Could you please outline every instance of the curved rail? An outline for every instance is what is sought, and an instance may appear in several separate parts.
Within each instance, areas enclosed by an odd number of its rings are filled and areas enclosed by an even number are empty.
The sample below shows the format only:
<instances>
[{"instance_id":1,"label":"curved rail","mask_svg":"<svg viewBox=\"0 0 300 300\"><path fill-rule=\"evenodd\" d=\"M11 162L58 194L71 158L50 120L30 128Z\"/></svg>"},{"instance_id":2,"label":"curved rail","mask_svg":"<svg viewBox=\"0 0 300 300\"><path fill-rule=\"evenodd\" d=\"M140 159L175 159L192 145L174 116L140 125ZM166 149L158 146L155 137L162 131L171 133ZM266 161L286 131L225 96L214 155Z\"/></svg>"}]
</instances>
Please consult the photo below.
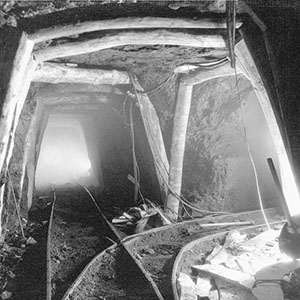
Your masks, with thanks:
<instances>
[{"instance_id":1,"label":"curved rail","mask_svg":"<svg viewBox=\"0 0 300 300\"><path fill-rule=\"evenodd\" d=\"M119 240L120 241L120 245L124 248L141 271L147 280L148 280L156 294L158 299L160 300L164 300L164 298L161 293L151 276L150 276L141 263L135 256L130 249L122 239L115 228L106 218L102 212L96 201L88 189L88 188L83 185L79 183L78 184L82 187L83 187L91 198L99 213L102 216Z\"/></svg>"},{"instance_id":2,"label":"curved rail","mask_svg":"<svg viewBox=\"0 0 300 300\"><path fill-rule=\"evenodd\" d=\"M185 254L189 251L195 246L203 243L207 244L208 241L210 241L218 239L227 235L230 230L228 230L220 233L218 233L200 238L193 241L185 245L180 251L176 257L173 266L171 279L173 295L174 295L174 300L180 300L180 297L178 293L177 284L177 276L179 271L179 267L181 262L182 261ZM245 227L239 230L239 231L243 233L247 233L252 230L265 228L267 229L269 228L265 225L255 225L253 226ZM280 221L276 222L273 222L270 224L271 226L285 223L285 221ZM238 229L233 229L236 230Z\"/></svg>"},{"instance_id":3,"label":"curved rail","mask_svg":"<svg viewBox=\"0 0 300 300\"><path fill-rule=\"evenodd\" d=\"M70 299L70 296L82 281L86 273L91 269L94 264L99 264L99 261L101 264L101 260L104 255L110 252L112 253L118 246L117 244L114 244L104 250L99 254L92 259L85 267L76 279L71 285L65 293L62 299L62 300L66 300Z\"/></svg>"}]
</instances>

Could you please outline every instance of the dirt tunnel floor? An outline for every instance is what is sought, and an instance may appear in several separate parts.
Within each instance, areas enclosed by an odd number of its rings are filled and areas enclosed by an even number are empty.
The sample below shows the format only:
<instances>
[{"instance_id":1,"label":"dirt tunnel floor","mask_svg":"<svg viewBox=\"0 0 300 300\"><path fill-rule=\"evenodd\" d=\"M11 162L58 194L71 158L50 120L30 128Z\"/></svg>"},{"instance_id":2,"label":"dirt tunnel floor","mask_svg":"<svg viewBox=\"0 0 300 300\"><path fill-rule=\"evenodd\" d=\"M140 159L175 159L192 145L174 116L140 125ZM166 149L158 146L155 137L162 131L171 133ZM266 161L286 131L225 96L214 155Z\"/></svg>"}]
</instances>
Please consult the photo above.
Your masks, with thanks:
<instances>
[{"instance_id":1,"label":"dirt tunnel floor","mask_svg":"<svg viewBox=\"0 0 300 300\"><path fill-rule=\"evenodd\" d=\"M112 243L106 237L112 238L110 231L98 214L93 205L88 204L91 200L85 192L57 194L57 203L53 225L51 252L52 262L52 290L55 300L61 299L68 288L91 259ZM28 244L20 239L20 235L14 234L9 236L0 251L0 294L2 299L23 300L29 299L42 300L46 299L46 245L49 213L51 198L40 202L30 214L30 218L25 228L26 238L31 237L37 242ZM173 235L175 229L166 232L162 237L160 233L147 236L147 242L141 238L132 245L140 256L142 261L148 258L153 273L163 279L171 271L159 265L161 256L173 256L173 252L179 251L185 238L190 240L195 235L187 223L185 228L181 228L182 239L178 240ZM298 270L289 276L290 280L284 288L287 299L294 300L299 299L300 291L300 272ZM69 204L76 201L81 204L70 206ZM243 217L239 216L239 221L243 221L247 216ZM143 249L137 246L142 243ZM86 201L86 205L82 205Z\"/></svg>"},{"instance_id":2,"label":"dirt tunnel floor","mask_svg":"<svg viewBox=\"0 0 300 300\"><path fill-rule=\"evenodd\" d=\"M52 227L51 242L51 260L52 270L51 274L52 290L53 299L61 299L63 295L69 286L76 278L85 266L93 257L111 244L108 238L114 238L105 222L99 215L94 207L89 204L91 200L86 193L61 194L57 192L57 203L55 207ZM9 266L2 266L3 272L8 273L7 280L1 279L2 297L11 296L7 299L17 300L26 299L44 300L46 297L46 253L47 241L48 221L51 209L51 197L47 201L43 200L32 210L26 232L26 237L31 237L35 240L29 246L17 236L13 237L1 250L3 254L7 253L6 260ZM74 204L78 200L79 206L66 206L60 203L69 202L71 197ZM84 201L88 201L87 205L82 205Z\"/></svg>"}]
</instances>

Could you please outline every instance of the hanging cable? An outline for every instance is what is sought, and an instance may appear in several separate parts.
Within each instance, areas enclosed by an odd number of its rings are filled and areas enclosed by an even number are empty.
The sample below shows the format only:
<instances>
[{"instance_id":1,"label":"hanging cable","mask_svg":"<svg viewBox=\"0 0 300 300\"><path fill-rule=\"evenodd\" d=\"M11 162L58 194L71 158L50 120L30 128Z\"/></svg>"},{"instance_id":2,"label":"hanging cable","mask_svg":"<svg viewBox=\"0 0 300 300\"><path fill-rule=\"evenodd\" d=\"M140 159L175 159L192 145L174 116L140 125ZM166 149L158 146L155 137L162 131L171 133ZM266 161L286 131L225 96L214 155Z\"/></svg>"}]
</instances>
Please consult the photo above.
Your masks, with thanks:
<instances>
[{"instance_id":1,"label":"hanging cable","mask_svg":"<svg viewBox=\"0 0 300 300\"><path fill-rule=\"evenodd\" d=\"M185 205L182 205L182 207L185 212L190 219L194 219L192 215L188 212L188 210Z\"/></svg>"},{"instance_id":2,"label":"hanging cable","mask_svg":"<svg viewBox=\"0 0 300 300\"><path fill-rule=\"evenodd\" d=\"M185 66L190 66L194 67L198 69L213 69L227 63L229 59L228 57L224 57L215 61L203 63L191 63L191 62L183 64L177 67L178 68L179 68L184 65ZM171 80L177 76L178 72L173 72L173 73L160 83L156 86L147 90L141 91L143 90L135 90L139 93L144 94L152 94L158 92ZM176 70L176 69L177 68L173 69Z\"/></svg>"},{"instance_id":3,"label":"hanging cable","mask_svg":"<svg viewBox=\"0 0 300 300\"><path fill-rule=\"evenodd\" d=\"M137 163L135 149L135 139L134 132L133 119L132 112L133 108L133 103L134 102L130 101L129 111L130 123L130 128L132 144L132 150L133 168L135 182L134 185L134 202L135 204L138 202L139 188L139 184L140 180L139 175L139 169Z\"/></svg>"},{"instance_id":4,"label":"hanging cable","mask_svg":"<svg viewBox=\"0 0 300 300\"><path fill-rule=\"evenodd\" d=\"M235 37L236 17L236 0L227 0L226 3L226 20L227 26L228 44L229 52L231 67L235 69L236 64L236 60L234 51L235 41Z\"/></svg>"},{"instance_id":5,"label":"hanging cable","mask_svg":"<svg viewBox=\"0 0 300 300\"><path fill-rule=\"evenodd\" d=\"M25 236L22 222L19 209L17 202L15 193L14 188L10 174L9 170L7 170L8 179L11 187L11 191L13 196L14 202L16 209L17 216L21 231L22 235L22 236L25 240Z\"/></svg>"},{"instance_id":6,"label":"hanging cable","mask_svg":"<svg viewBox=\"0 0 300 300\"><path fill-rule=\"evenodd\" d=\"M51 256L51 240L52 226L54 215L54 211L57 199L55 190L53 185L51 182L51 187L53 194L53 198L50 216L49 219L47 235L47 251L46 255L47 265L46 284L46 300L51 300L52 296L51 274L52 273Z\"/></svg>"},{"instance_id":7,"label":"hanging cable","mask_svg":"<svg viewBox=\"0 0 300 300\"><path fill-rule=\"evenodd\" d=\"M138 90L136 91L142 94L149 94L157 92L164 87L165 84L172 79L178 74L175 73L173 73L163 81L156 86L150 89L144 91Z\"/></svg>"},{"instance_id":8,"label":"hanging cable","mask_svg":"<svg viewBox=\"0 0 300 300\"><path fill-rule=\"evenodd\" d=\"M236 66L235 69L234 67L235 72L236 90L237 88L239 106L242 120L244 136L247 148L248 153L251 163L254 173L256 187L259 200L259 203L262 214L267 227L270 231L271 228L267 219L264 209L261 195L258 177L257 173L257 169L254 161L248 138L248 135L245 120L244 113L242 107L240 91L238 83Z\"/></svg>"},{"instance_id":9,"label":"hanging cable","mask_svg":"<svg viewBox=\"0 0 300 300\"><path fill-rule=\"evenodd\" d=\"M202 63L194 63L192 62L184 63L174 68L176 69L173 70L180 70L181 67L185 66L189 66L194 67L194 70L198 69L211 70L224 65L227 64L229 60L231 59L227 56L220 59L213 61ZM176 73L182 73L178 71Z\"/></svg>"}]
</instances>

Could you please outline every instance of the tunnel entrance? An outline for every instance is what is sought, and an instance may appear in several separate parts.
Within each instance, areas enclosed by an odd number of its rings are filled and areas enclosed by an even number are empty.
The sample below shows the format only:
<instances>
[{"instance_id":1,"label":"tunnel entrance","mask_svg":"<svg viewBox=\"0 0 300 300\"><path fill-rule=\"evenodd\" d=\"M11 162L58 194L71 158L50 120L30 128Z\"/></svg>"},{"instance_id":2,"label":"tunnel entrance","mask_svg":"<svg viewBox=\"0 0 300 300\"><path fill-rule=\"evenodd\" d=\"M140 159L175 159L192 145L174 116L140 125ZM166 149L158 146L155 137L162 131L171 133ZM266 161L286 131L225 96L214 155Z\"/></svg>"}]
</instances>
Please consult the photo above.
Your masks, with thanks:
<instances>
[{"instance_id":1,"label":"tunnel entrance","mask_svg":"<svg viewBox=\"0 0 300 300\"><path fill-rule=\"evenodd\" d=\"M76 186L80 183L89 186L99 187L99 180L94 172L92 172L91 165L86 140L81 122L82 116L78 114L50 114L45 130L41 145L40 153L37 164L35 181L35 185L37 192L47 189L53 185L60 187L65 186Z\"/></svg>"}]
</instances>

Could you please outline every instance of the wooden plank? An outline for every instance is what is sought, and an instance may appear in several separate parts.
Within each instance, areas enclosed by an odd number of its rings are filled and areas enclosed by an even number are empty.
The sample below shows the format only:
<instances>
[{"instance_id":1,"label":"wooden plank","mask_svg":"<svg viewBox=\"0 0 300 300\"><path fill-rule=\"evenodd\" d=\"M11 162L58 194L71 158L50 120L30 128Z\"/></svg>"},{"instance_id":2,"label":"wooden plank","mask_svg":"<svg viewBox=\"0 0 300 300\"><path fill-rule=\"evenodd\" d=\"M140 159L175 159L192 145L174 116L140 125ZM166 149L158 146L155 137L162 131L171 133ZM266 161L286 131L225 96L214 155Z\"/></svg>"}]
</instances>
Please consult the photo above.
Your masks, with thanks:
<instances>
[{"instance_id":1,"label":"wooden plank","mask_svg":"<svg viewBox=\"0 0 300 300\"><path fill-rule=\"evenodd\" d=\"M228 215L217 216L211 217L212 216L202 218L189 220L160 227L150 229L142 233L135 234L127 237L122 241L133 240L144 235L154 235L164 231L175 229L179 230L183 227L187 228L192 227L201 230L202 226L207 227L213 227L217 223L221 224L219 223L227 224L230 222L232 226L237 225L236 220L249 222L245 220L252 220L256 224L263 224L265 223L260 210L254 211L230 214ZM266 213L269 219L274 219L274 216L278 215L278 208L273 208L269 209L266 209ZM286 222L283 219L282 223ZM278 224L278 222L275 223Z\"/></svg>"},{"instance_id":2,"label":"wooden plank","mask_svg":"<svg viewBox=\"0 0 300 300\"><path fill-rule=\"evenodd\" d=\"M145 31L141 32L135 31L130 31L107 35L101 38L92 39L80 42L67 43L57 46L50 47L45 49L34 51L34 56L37 61L45 61L61 57L65 57L98 51L115 47L129 45L153 45L157 44L162 45L172 45L201 48L226 48L226 41L224 37L218 34L214 35L199 35L180 32L173 32L165 30L154 30L150 31Z\"/></svg>"},{"instance_id":3,"label":"wooden plank","mask_svg":"<svg viewBox=\"0 0 300 300\"><path fill-rule=\"evenodd\" d=\"M214 277L215 277L227 280L231 282L242 286L250 290L252 290L255 280L254 276L238 271L227 268L221 265L213 265L205 264L203 265L196 265L192 267L195 270L199 273L204 273L205 276L210 275Z\"/></svg>"},{"instance_id":4,"label":"wooden plank","mask_svg":"<svg viewBox=\"0 0 300 300\"><path fill-rule=\"evenodd\" d=\"M58 83L84 83L96 85L101 85L105 84L108 85L127 84L131 83L127 72L114 70L88 69L73 67L66 66L65 64L53 63L42 63L37 69L34 76L33 81L39 82Z\"/></svg>"},{"instance_id":5,"label":"wooden plank","mask_svg":"<svg viewBox=\"0 0 300 300\"><path fill-rule=\"evenodd\" d=\"M181 249L177 256L173 265L172 276L171 280L172 282L172 287L175 300L179 300L177 288L176 281L178 274L184 270L189 270L194 265L192 260L187 259L191 254L196 255L200 253L206 253L213 250L215 243L214 241L220 240L218 241L224 240L229 231L223 231L223 232L210 235L196 239L185 245ZM266 225L258 225L254 226L246 227L239 229L240 234L247 234L256 232L260 232L262 229L267 230ZM279 224L277 221L274 225Z\"/></svg>"},{"instance_id":6,"label":"wooden plank","mask_svg":"<svg viewBox=\"0 0 300 300\"><path fill-rule=\"evenodd\" d=\"M226 19L216 19L208 18L199 20L172 18L147 17L141 18L133 17L131 18L120 18L109 20L90 21L74 24L38 30L38 31L29 35L29 39L33 40L36 43L48 40L74 35L78 35L83 33L104 30L136 29L139 28L165 28L208 29L226 29ZM243 24L239 20L236 25L237 29Z\"/></svg>"},{"instance_id":7,"label":"wooden plank","mask_svg":"<svg viewBox=\"0 0 300 300\"><path fill-rule=\"evenodd\" d=\"M242 40L235 46L235 51L237 59L237 66L241 69L244 74L250 81L258 98L260 104L273 140L278 157L283 192L289 208L291 216L300 215L300 200L298 191L290 161L289 155L286 149L284 141L281 134L281 131L276 120L278 116L275 115L272 105L267 92L265 88L261 77L249 50L244 40ZM300 227L300 220L294 220L299 225Z\"/></svg>"},{"instance_id":8,"label":"wooden plank","mask_svg":"<svg viewBox=\"0 0 300 300\"><path fill-rule=\"evenodd\" d=\"M147 95L143 93L139 93L137 98L146 133L147 137L150 147L156 172L156 174L160 187L160 191L163 202L166 198L167 194L167 184L168 180L169 164L166 153L164 143L158 118L154 107ZM140 85L136 78L133 78L133 83L136 90L143 91L143 89Z\"/></svg>"}]
</instances>

